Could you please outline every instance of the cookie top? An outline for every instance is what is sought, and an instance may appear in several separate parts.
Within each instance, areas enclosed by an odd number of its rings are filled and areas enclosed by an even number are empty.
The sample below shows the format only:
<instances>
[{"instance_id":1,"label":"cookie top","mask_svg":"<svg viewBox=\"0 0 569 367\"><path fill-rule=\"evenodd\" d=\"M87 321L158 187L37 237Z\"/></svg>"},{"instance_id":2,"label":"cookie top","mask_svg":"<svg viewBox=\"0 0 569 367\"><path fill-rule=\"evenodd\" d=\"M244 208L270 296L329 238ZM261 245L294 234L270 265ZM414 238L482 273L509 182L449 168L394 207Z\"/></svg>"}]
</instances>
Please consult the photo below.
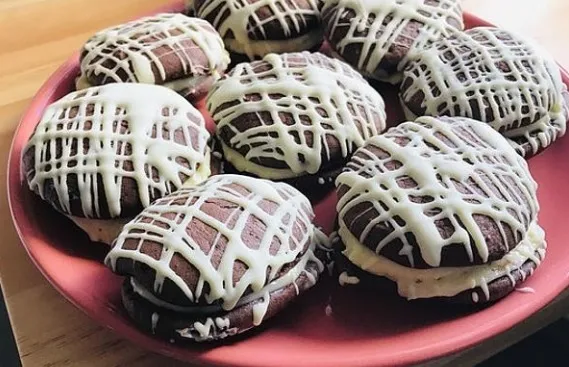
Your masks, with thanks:
<instances>
[{"instance_id":1,"label":"cookie top","mask_svg":"<svg viewBox=\"0 0 569 367\"><path fill-rule=\"evenodd\" d=\"M237 53L244 54L251 58L261 57L270 52L286 52L307 50L321 43L322 39L321 22L318 0L194 0L194 7L196 15L208 21L218 30L229 49Z\"/></svg>"},{"instance_id":2,"label":"cookie top","mask_svg":"<svg viewBox=\"0 0 569 367\"><path fill-rule=\"evenodd\" d=\"M177 304L203 305L220 305L226 311L232 309L245 298L257 299L264 293L289 285L303 272L308 261L315 258L313 253L315 232L312 222L314 214L308 199L290 185L237 175L217 175L210 178L198 186L182 189L156 201L132 221L126 225L106 259L107 265L116 272L130 276L160 299ZM131 263L145 264L143 268Z\"/></svg>"},{"instance_id":3,"label":"cookie top","mask_svg":"<svg viewBox=\"0 0 569 367\"><path fill-rule=\"evenodd\" d=\"M207 107L217 125L217 133L224 147L225 157L241 171L247 171L266 178L282 179L300 176L344 164L351 154L371 136L381 133L385 128L386 114L382 97L349 65L319 53L272 54L265 56L263 60L239 64L225 77L215 84L207 99ZM247 161L241 165L237 160Z\"/></svg>"},{"instance_id":4,"label":"cookie top","mask_svg":"<svg viewBox=\"0 0 569 367\"><path fill-rule=\"evenodd\" d=\"M105 219L135 215L154 200L177 189L187 182L199 183L209 176L209 149L207 144L210 136L206 129L203 117L192 105L179 95L164 87L144 84L116 83L72 93L49 105L24 150L22 170L30 188L62 213L83 217Z\"/></svg>"},{"instance_id":5,"label":"cookie top","mask_svg":"<svg viewBox=\"0 0 569 367\"><path fill-rule=\"evenodd\" d=\"M390 260L408 267L423 268L446 266L466 266L491 262L500 259L524 239L532 222L536 220L539 207L536 196L537 185L531 176L526 163L500 134L487 125L467 118L422 117L413 122L407 122L389 130L385 134L371 138L353 157L337 180L339 199L337 206L341 225L358 239L361 244Z\"/></svg>"},{"instance_id":6,"label":"cookie top","mask_svg":"<svg viewBox=\"0 0 569 367\"><path fill-rule=\"evenodd\" d=\"M520 146L515 147L520 154L531 155L548 145L559 136L564 135L567 116L567 103L564 97L567 89L562 82L559 68L553 59L535 45L508 31L490 27L479 27L439 40L423 52L411 58L405 70L400 92L400 96L409 120L415 116L432 115L464 116L485 122L508 137L518 140Z\"/></svg>"},{"instance_id":7,"label":"cookie top","mask_svg":"<svg viewBox=\"0 0 569 367\"><path fill-rule=\"evenodd\" d=\"M460 0L331 0L324 3L322 14L326 37L335 52L364 75L375 79L396 82L401 78L400 72L408 56L416 53L432 42L464 28Z\"/></svg>"},{"instance_id":8,"label":"cookie top","mask_svg":"<svg viewBox=\"0 0 569 367\"><path fill-rule=\"evenodd\" d=\"M91 85L100 85L118 82L134 82L163 85L176 80L194 77L215 75L217 77L224 72L230 61L222 40L216 30L207 22L201 19L188 17L182 14L161 13L150 17L146 17L98 32L87 41L83 47L80 58L81 75Z\"/></svg>"}]
</instances>

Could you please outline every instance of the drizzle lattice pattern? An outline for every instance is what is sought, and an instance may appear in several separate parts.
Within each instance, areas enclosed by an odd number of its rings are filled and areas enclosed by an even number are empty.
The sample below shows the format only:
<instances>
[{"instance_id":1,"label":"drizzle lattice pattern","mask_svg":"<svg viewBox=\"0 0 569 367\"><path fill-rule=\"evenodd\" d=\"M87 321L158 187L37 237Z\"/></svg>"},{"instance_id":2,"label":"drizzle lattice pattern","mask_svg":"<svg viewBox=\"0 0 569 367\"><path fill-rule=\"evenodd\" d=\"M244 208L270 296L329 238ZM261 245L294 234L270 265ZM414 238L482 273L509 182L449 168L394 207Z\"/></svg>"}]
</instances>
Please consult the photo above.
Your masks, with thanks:
<instances>
[{"instance_id":1,"label":"drizzle lattice pattern","mask_svg":"<svg viewBox=\"0 0 569 367\"><path fill-rule=\"evenodd\" d=\"M240 64L224 79L215 84L208 98L208 108L217 124L218 133L224 129L231 130L232 139L224 142L235 150L247 152L243 155L249 161L260 164L265 160L282 161L282 166L296 173L316 173L338 153L332 152L330 142L336 143L335 151L339 151L342 157L347 157L368 138L382 132L385 127L385 114L383 98L354 70L339 60L329 58L321 54L304 52L278 55L272 54L257 62ZM256 126L243 131L236 126L251 114L256 115Z\"/></svg>"},{"instance_id":2,"label":"drizzle lattice pattern","mask_svg":"<svg viewBox=\"0 0 569 367\"><path fill-rule=\"evenodd\" d=\"M399 55L399 70L403 65L407 57L424 48L429 44L443 36L447 36L456 30L450 24L463 28L462 15L460 0L439 0L435 1L421 0L334 0L325 2L323 13L327 29L328 39L333 40L332 47L342 56L350 60L357 56L357 62L353 65L367 76L383 79L388 77L385 70L381 70L387 54L398 48L406 50L405 55ZM345 35L340 38L339 34Z\"/></svg>"},{"instance_id":3,"label":"drizzle lattice pattern","mask_svg":"<svg viewBox=\"0 0 569 367\"><path fill-rule=\"evenodd\" d=\"M137 207L149 205L153 200L181 187L185 180L192 177L200 165L209 164L206 160L208 133L202 116L186 101L174 92L158 86L124 83L95 87L70 94L49 106L25 150L25 155L31 155L34 164L26 173L30 188L44 197L47 192L55 192L58 200L54 205L66 214L98 218L112 218L125 215L123 192L128 185L133 190L130 194L136 197Z\"/></svg>"},{"instance_id":4,"label":"drizzle lattice pattern","mask_svg":"<svg viewBox=\"0 0 569 367\"><path fill-rule=\"evenodd\" d=\"M154 293L160 294L164 280L168 278L176 284L191 301L197 302L204 298L209 304L220 299L225 310L232 309L246 291L257 292L274 279L283 267L295 261L311 245L314 229L312 223L314 215L309 202L300 192L288 185L238 175L221 175L211 177L201 185L191 188L185 188L155 202L125 227L107 259L114 270L118 258L127 258L147 265L156 271ZM174 254L180 254L185 260L199 271L199 279L193 290L170 266ZM157 243L162 246L161 258L157 260L141 252L141 247L144 242ZM261 238L256 239L256 244L244 239L255 225L263 226L264 230ZM213 238L198 243L192 233L197 227L207 232L214 230ZM246 265L247 271L236 283L233 277L233 269L238 261ZM216 205L232 209L231 214L226 216L205 207L208 205ZM215 260L211 257L221 249L221 259ZM273 203L267 211L266 201ZM209 292L204 289L207 283ZM276 244L278 249L271 248Z\"/></svg>"},{"instance_id":5,"label":"drizzle lattice pattern","mask_svg":"<svg viewBox=\"0 0 569 367\"><path fill-rule=\"evenodd\" d=\"M201 19L187 17L181 14L164 14L144 18L101 31L87 41L83 48L81 56L81 71L93 85L97 85L115 82L137 82L155 84L161 84L179 78L197 75L212 74L218 69L224 70L229 62L222 40L212 26L207 22ZM203 54L208 60L203 63Z\"/></svg>"},{"instance_id":6,"label":"drizzle lattice pattern","mask_svg":"<svg viewBox=\"0 0 569 367\"><path fill-rule=\"evenodd\" d=\"M514 246L526 235L529 225L536 217L538 209L536 198L536 184L530 175L526 162L510 147L505 139L489 127L473 120L448 120L423 117L413 122L405 123L369 140L366 145L355 154L348 166L348 171L339 176L340 191L347 190L338 203L340 218L345 221L349 212L353 221L344 225L349 229L360 228L354 234L364 244L379 253L388 244L399 241L403 244L399 254L406 257L412 267L418 262L413 257L413 247L418 245L424 262L430 266L439 266L444 248L452 244L462 244L472 263L476 253L484 262L488 261L489 249L486 239L492 237L480 225L477 216L484 216L492 220L501 237L501 246ZM452 223L453 233L442 233L440 220ZM392 228L386 236L369 235L380 228ZM508 231L514 235L514 241L507 241ZM409 233L414 236L416 245L409 240ZM369 219L365 212L377 213Z\"/></svg>"},{"instance_id":7,"label":"drizzle lattice pattern","mask_svg":"<svg viewBox=\"0 0 569 367\"><path fill-rule=\"evenodd\" d=\"M512 138L536 136L542 146L532 145L533 153L547 145L565 132L566 117L565 104L562 93L564 89L559 70L552 58L538 50L533 46L507 31L491 28L476 28L467 31L462 35L457 35L437 41L433 46L411 60L405 71L401 91L401 99L408 109L409 119L415 115L428 115L435 116L444 115L469 117L489 123L493 128Z\"/></svg>"}]
</instances>

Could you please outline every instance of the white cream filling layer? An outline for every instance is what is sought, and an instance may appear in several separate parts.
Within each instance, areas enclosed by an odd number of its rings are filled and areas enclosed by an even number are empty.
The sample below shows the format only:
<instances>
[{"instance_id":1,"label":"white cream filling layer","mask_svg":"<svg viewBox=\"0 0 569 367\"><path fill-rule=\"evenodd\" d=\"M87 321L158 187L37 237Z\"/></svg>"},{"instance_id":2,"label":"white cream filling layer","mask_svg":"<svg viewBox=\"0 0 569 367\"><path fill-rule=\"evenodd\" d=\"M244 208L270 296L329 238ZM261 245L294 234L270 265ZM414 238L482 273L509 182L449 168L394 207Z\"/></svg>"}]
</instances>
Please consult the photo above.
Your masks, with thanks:
<instances>
[{"instance_id":1,"label":"white cream filling layer","mask_svg":"<svg viewBox=\"0 0 569 367\"><path fill-rule=\"evenodd\" d=\"M235 39L226 39L224 40L226 47L234 52L245 55L251 58L263 56L270 53L284 53L308 50L319 44L323 39L323 32L320 28L299 37L285 40L265 40L261 41L257 40L248 40L246 44L240 42Z\"/></svg>"},{"instance_id":2,"label":"white cream filling layer","mask_svg":"<svg viewBox=\"0 0 569 367\"><path fill-rule=\"evenodd\" d=\"M318 278L318 274L307 270L307 263L310 261L315 261L319 268L320 273L323 269L323 264L315 257L314 252L315 245L313 244L306 252L298 263L284 275L268 284L260 290L249 294L241 298L236 304L234 308L247 304L258 299L262 299L262 306L268 307L269 294L292 284L296 286L297 295L299 291L295 281L304 273L308 276L311 285L315 284ZM130 281L134 291L141 297L154 305L158 307L176 312L190 314L212 314L224 310L223 305L193 306L183 306L175 305L160 299L153 294L131 277ZM254 322L256 326L259 323L267 309L261 310L254 307L253 311L255 318Z\"/></svg>"},{"instance_id":3,"label":"white cream filling layer","mask_svg":"<svg viewBox=\"0 0 569 367\"><path fill-rule=\"evenodd\" d=\"M233 165L238 171L251 173L256 175L259 177L274 180L280 180L298 177L307 172L296 173L290 169L278 169L266 167L249 161L241 154L228 146L224 142L220 142L222 147L225 159Z\"/></svg>"},{"instance_id":4,"label":"white cream filling layer","mask_svg":"<svg viewBox=\"0 0 569 367\"><path fill-rule=\"evenodd\" d=\"M342 253L355 265L368 272L376 275L386 277L397 283L398 291L401 296L410 299L438 297L451 297L463 291L480 287L488 300L489 296L488 284L494 280L504 276L509 276L512 282L516 283L510 273L519 268L529 259L538 265L545 254L546 247L545 234L542 228L536 223L532 223L525 238L513 249L501 259L487 264L462 267L451 267L424 269L414 269L403 266L375 253L360 242L346 227L344 223L340 223L340 228L338 232L346 248Z\"/></svg>"},{"instance_id":5,"label":"white cream filling layer","mask_svg":"<svg viewBox=\"0 0 569 367\"><path fill-rule=\"evenodd\" d=\"M67 215L67 217L71 220L88 235L91 241L104 243L108 245L111 245L113 241L117 238L124 225L129 222L132 218L101 219L86 218Z\"/></svg>"},{"instance_id":6,"label":"white cream filling layer","mask_svg":"<svg viewBox=\"0 0 569 367\"><path fill-rule=\"evenodd\" d=\"M97 219L66 215L70 219L88 235L91 241L104 243L110 245L117 238L123 227L127 223L134 218ZM204 163L199 166L191 177L183 183L183 187L189 187L198 185L205 180L211 175L210 158L210 152L208 149L206 152Z\"/></svg>"}]
</instances>

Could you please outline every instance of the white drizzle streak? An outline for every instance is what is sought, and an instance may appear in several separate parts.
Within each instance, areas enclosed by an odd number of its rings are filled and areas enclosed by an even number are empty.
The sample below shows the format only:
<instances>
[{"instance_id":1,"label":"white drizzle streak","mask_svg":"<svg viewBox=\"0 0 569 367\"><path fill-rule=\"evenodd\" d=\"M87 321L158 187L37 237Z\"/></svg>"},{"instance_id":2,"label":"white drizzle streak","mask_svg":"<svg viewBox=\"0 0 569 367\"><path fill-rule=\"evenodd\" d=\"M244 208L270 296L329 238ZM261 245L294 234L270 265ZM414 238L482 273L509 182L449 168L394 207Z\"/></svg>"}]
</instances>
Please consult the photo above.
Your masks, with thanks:
<instances>
[{"instance_id":1,"label":"white drizzle streak","mask_svg":"<svg viewBox=\"0 0 569 367\"><path fill-rule=\"evenodd\" d=\"M135 82L153 84L168 84L175 90L187 89L191 82L173 83L167 72L163 57L176 54L183 72L182 79L195 76L211 75L217 78L227 67L230 61L221 37L209 23L201 19L188 17L182 14L161 13L150 17L146 17L98 32L85 43L80 63L82 74L78 82L78 88L85 85L85 78L91 83L97 75L104 74L103 84L115 82ZM196 65L194 57L205 55L209 63L208 66ZM201 50L199 54L187 44L191 41ZM158 79L153 70L158 73Z\"/></svg>"},{"instance_id":2,"label":"white drizzle streak","mask_svg":"<svg viewBox=\"0 0 569 367\"><path fill-rule=\"evenodd\" d=\"M443 247L453 244L463 244L469 257L473 262L475 250L485 263L489 254L485 235L474 219L474 215L483 215L494 220L498 227L504 244L507 238L502 223L510 227L517 239L521 240L528 230L530 223L535 220L539 209L536 197L537 184L530 175L527 164L515 151L503 137L487 125L468 119L437 119L430 117L422 117L413 122L404 123L382 135L371 138L366 145L355 154L348 166L349 170L341 174L337 180L337 185L343 185L349 190L337 203L341 227L351 228L352 223L344 223L346 213L362 203L370 203L378 214L367 222L358 240L362 243L368 243L368 236L375 226L381 223L388 223L394 231L379 240L374 250L378 254L385 245L399 239L403 245L399 254L407 257L412 267L415 263L411 247L405 234L413 233L423 259L429 266L436 267L440 266ZM446 219L453 225L454 233L443 237L435 221ZM399 186L399 180L404 177L411 178L418 186L405 189ZM466 195L458 191L453 181L462 183L470 192ZM391 160L401 162L400 167L389 170L384 165ZM412 201L413 197L432 197L430 202L422 203ZM484 194L479 193L467 182L468 178L473 180ZM377 149L384 151L387 157L381 159L373 152ZM403 147L396 143L395 139L408 139L408 144ZM450 145L439 139L440 134L449 140ZM353 220L358 221L364 212ZM488 180L483 182L482 175Z\"/></svg>"},{"instance_id":3,"label":"white drizzle streak","mask_svg":"<svg viewBox=\"0 0 569 367\"><path fill-rule=\"evenodd\" d=\"M159 314L155 312L151 314L151 328L152 334L155 334L157 325L159 321Z\"/></svg>"},{"instance_id":4,"label":"white drizzle streak","mask_svg":"<svg viewBox=\"0 0 569 367\"><path fill-rule=\"evenodd\" d=\"M271 291L294 283L302 272L306 274L311 285L315 284L319 274L325 267L313 254L315 231L312 221L314 214L307 198L290 185L236 175L218 175L210 178L200 185L192 188L185 188L155 202L125 227L105 260L110 269L115 270L117 259L124 258L148 265L156 271L153 293L160 295L164 279L169 278L193 303L203 298L210 304L220 300L222 309L228 311L236 307L244 297L244 292L250 288L257 299L262 290L263 305L254 307L254 321L261 323ZM169 265L174 254L180 254L200 272L195 292L173 270ZM217 232L209 252L203 250L195 241L187 230L192 224L201 222ZM263 223L266 227L257 249L252 248L245 243L242 236L247 224L253 218ZM202 210L202 206L212 200L222 201L235 209L225 220L211 216ZM161 257L157 260L139 251L143 241L152 241L163 245ZM211 257L222 238L226 239L227 244L216 269L212 263ZM242 276L234 285L233 270L236 261L242 261L248 268ZM280 268L296 260L298 256L302 256L297 265L284 276L277 278ZM259 205L263 200L278 204L271 214L262 209ZM136 240L140 246L134 250L128 250L122 247L126 240ZM274 240L281 244L276 255L271 255L269 249ZM314 271L306 268L309 261L314 262L318 268ZM211 290L203 292L206 282Z\"/></svg>"},{"instance_id":5,"label":"white drizzle streak","mask_svg":"<svg viewBox=\"0 0 569 367\"><path fill-rule=\"evenodd\" d=\"M422 92L425 96L421 100L421 109L425 110L424 115L445 115L471 117L478 113L480 119L510 138L526 138L534 155L538 149L548 146L558 137L565 134L567 114L563 93L567 90L562 82L559 68L553 58L536 45L508 31L489 27L477 27L452 37L441 39L424 51L412 58L404 72L403 89L400 97L404 106L418 93ZM404 108L408 119L414 118L412 111L408 108ZM522 146L514 145L520 155L524 153ZM531 121L530 125L520 126L525 118ZM507 72L500 68L508 68Z\"/></svg>"},{"instance_id":6,"label":"white drizzle streak","mask_svg":"<svg viewBox=\"0 0 569 367\"><path fill-rule=\"evenodd\" d=\"M213 318L207 318L203 323L198 321L193 323L191 328L180 329L175 331L182 337L192 339L198 342L201 342L213 339L215 334L217 334L217 338L222 338L231 333L229 319L220 317Z\"/></svg>"},{"instance_id":7,"label":"white drizzle streak","mask_svg":"<svg viewBox=\"0 0 569 367\"><path fill-rule=\"evenodd\" d=\"M346 56L346 52L353 52L353 45L361 49L358 60L354 66L366 76L382 80L389 80L392 76L380 68L380 64L395 45L409 48L408 52L399 63L398 70L403 67L408 56L424 49L427 45L441 37L445 37L457 30L448 24L447 20L452 19L463 28L462 13L459 0L441 0L435 5L429 4L424 0L328 0L322 9L326 22L328 36L329 40L338 32L347 30L346 36L332 46L340 56ZM409 34L402 32L412 21L421 23L418 34L409 43ZM344 19L348 11L354 11L355 17L348 19Z\"/></svg>"},{"instance_id":8,"label":"white drizzle streak","mask_svg":"<svg viewBox=\"0 0 569 367\"><path fill-rule=\"evenodd\" d=\"M359 283L360 281L360 279L359 278L355 276L351 276L346 272L345 271L341 273L338 279L339 279L339 283L341 286L350 285L355 285Z\"/></svg>"},{"instance_id":9,"label":"white drizzle streak","mask_svg":"<svg viewBox=\"0 0 569 367\"><path fill-rule=\"evenodd\" d=\"M48 107L24 151L33 150L35 160L34 175L28 178L29 188L43 196L45 182L52 179L61 210L67 214L78 215L82 213L71 213L70 203L69 178L72 174L77 176L83 216L90 218L99 218L101 213L101 199L97 193L103 189L111 218L121 216L121 199L123 178L130 178L137 181L139 200L145 208L158 196L162 196L183 185L182 174L192 179L199 166L209 167L207 142L209 138L203 117L189 102L171 90L159 86L139 84L122 83L89 88L83 91L71 93ZM182 131L186 144L174 143L174 131ZM153 179L148 167L156 168L159 177ZM187 168L176 161L181 158L190 162ZM56 142L61 142L61 156L57 156ZM121 122L129 124L126 132L121 132ZM133 170L125 170L125 162L132 162ZM74 118L69 116L73 109L79 110ZM127 144L132 148L132 154L126 155ZM102 189L97 180L98 174L102 179ZM88 143L89 148L85 153L82 148ZM93 112L88 115L87 110L91 105ZM158 136L151 136L154 127ZM192 134L198 138L192 142ZM164 116L165 108L169 114Z\"/></svg>"},{"instance_id":10,"label":"white drizzle streak","mask_svg":"<svg viewBox=\"0 0 569 367\"><path fill-rule=\"evenodd\" d=\"M278 46L291 40L269 42L271 35L267 33L264 26L270 22L278 22L287 37L291 38L293 33L301 35L307 33L307 19L311 17L320 18L317 0L306 0L307 9L303 9L296 4L296 0L260 0L256 1L246 0L206 0L196 9L196 14L201 18L208 19L218 31L228 46L237 52L246 54L251 60L257 56L263 56L267 53L281 51ZM303 41L297 51L309 49L321 42L322 38L322 32L317 28L309 38ZM260 31L262 36L260 40L250 38L249 33L254 29ZM260 11L264 7L263 13L271 12L268 17L259 18Z\"/></svg>"},{"instance_id":11,"label":"white drizzle streak","mask_svg":"<svg viewBox=\"0 0 569 367\"><path fill-rule=\"evenodd\" d=\"M383 98L354 70L346 64L318 53L302 53L266 55L262 61L238 64L228 77L215 83L207 99L207 107L217 125L217 131L227 127L236 134L228 144L231 151L248 145L249 149L244 159L248 162L269 158L286 163L288 169L274 170L279 172L273 174L260 165L252 164L240 168L262 177L277 179L295 177L306 173L313 174L319 171L323 163L332 158L328 140L334 139L339 144L342 157L347 157L367 139L382 132L385 128L385 108ZM234 126L234 121L245 114L259 114L260 125L241 132ZM236 160L223 143L226 158L236 165ZM294 121L289 126L283 120L282 115L287 115ZM235 106L220 108L224 103L240 101ZM270 114L270 121L262 121L261 113ZM256 71L259 65L267 65L269 70ZM313 144L307 144L307 136L312 136ZM261 98L244 98L248 95L257 95ZM305 157L303 162L299 155Z\"/></svg>"},{"instance_id":12,"label":"white drizzle streak","mask_svg":"<svg viewBox=\"0 0 569 367\"><path fill-rule=\"evenodd\" d=\"M535 289L531 287L519 287L514 289L517 291L523 293L529 293L533 294L535 293Z\"/></svg>"}]
</instances>

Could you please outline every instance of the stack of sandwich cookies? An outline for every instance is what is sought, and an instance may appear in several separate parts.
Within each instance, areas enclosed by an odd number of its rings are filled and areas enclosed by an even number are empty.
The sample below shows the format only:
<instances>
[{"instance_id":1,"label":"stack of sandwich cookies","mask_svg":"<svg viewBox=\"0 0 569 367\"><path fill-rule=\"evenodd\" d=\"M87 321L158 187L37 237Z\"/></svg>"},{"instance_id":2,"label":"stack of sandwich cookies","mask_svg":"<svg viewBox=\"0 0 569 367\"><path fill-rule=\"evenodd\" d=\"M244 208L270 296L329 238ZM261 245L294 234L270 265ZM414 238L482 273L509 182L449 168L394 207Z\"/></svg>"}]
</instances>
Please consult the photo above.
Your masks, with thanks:
<instances>
[{"instance_id":1,"label":"stack of sandwich cookies","mask_svg":"<svg viewBox=\"0 0 569 367\"><path fill-rule=\"evenodd\" d=\"M409 57L420 52L433 41L446 37L464 28L460 0L331 0L324 3L322 14L326 37L334 53L354 67L365 76L373 79L395 83L401 81L401 71Z\"/></svg>"},{"instance_id":2,"label":"stack of sandwich cookies","mask_svg":"<svg viewBox=\"0 0 569 367\"><path fill-rule=\"evenodd\" d=\"M220 36L208 22L201 19L188 17L182 14L163 13L100 31L88 40L83 47L80 58L81 74L77 80L77 90L91 86L122 82L142 83L162 85L175 91L191 101L196 101L205 96L214 81L224 73L229 64L230 60Z\"/></svg>"},{"instance_id":3,"label":"stack of sandwich cookies","mask_svg":"<svg viewBox=\"0 0 569 367\"><path fill-rule=\"evenodd\" d=\"M222 37L228 50L232 52L237 59L258 59L269 53L280 53L310 50L316 51L320 46L323 40L319 7L319 0L206 0L194 0L194 11L197 16L208 21L215 27Z\"/></svg>"},{"instance_id":4,"label":"stack of sandwich cookies","mask_svg":"<svg viewBox=\"0 0 569 367\"><path fill-rule=\"evenodd\" d=\"M327 245L320 232L312 223L314 214L307 198L291 186L250 177L234 175L218 175L210 178L198 186L182 189L156 201L132 221L125 226L107 257L106 263L113 271L126 277L123 288L123 302L129 314L139 326L165 338L176 340L210 341L241 333L260 324L277 313L316 283L325 266L317 247Z\"/></svg>"},{"instance_id":5,"label":"stack of sandwich cookies","mask_svg":"<svg viewBox=\"0 0 569 367\"><path fill-rule=\"evenodd\" d=\"M527 157L534 155L548 146L565 133L568 107L566 87L562 82L560 70L553 58L528 41L510 32L490 27L472 28L437 41L423 52L412 57L406 67L400 93L401 102L408 119L425 115L436 116L443 115L468 117L485 122L512 140L518 152Z\"/></svg>"},{"instance_id":6,"label":"stack of sandwich cookies","mask_svg":"<svg viewBox=\"0 0 569 367\"><path fill-rule=\"evenodd\" d=\"M208 145L209 133L206 129L203 117L191 104L178 94L161 86L127 83L116 83L71 93L48 107L25 148L22 159L23 171L30 189L47 201L57 210L67 215L88 233L92 240L110 244L125 223L156 199L176 190L184 184L198 184L210 175L210 154Z\"/></svg>"},{"instance_id":7,"label":"stack of sandwich cookies","mask_svg":"<svg viewBox=\"0 0 569 367\"><path fill-rule=\"evenodd\" d=\"M527 164L500 134L487 125L470 119L421 117L414 122L407 122L389 130L384 135L373 137L355 153L346 170L337 178L339 225L339 236L345 247L343 255L361 271L356 275L385 277L397 283L399 294L408 299L444 297L455 301L474 303L486 303L506 296L539 265L545 254L546 245L543 231L537 223L538 205L536 197L537 185L530 175Z\"/></svg>"},{"instance_id":8,"label":"stack of sandwich cookies","mask_svg":"<svg viewBox=\"0 0 569 367\"><path fill-rule=\"evenodd\" d=\"M207 107L216 125L216 134L221 143L225 158L237 171L273 180L287 180L299 187L320 187L325 184L331 186L352 153L370 137L381 133L385 128L386 114L382 97L349 65L318 53L271 54L258 61L240 64L215 84L207 99Z\"/></svg>"}]
</instances>

